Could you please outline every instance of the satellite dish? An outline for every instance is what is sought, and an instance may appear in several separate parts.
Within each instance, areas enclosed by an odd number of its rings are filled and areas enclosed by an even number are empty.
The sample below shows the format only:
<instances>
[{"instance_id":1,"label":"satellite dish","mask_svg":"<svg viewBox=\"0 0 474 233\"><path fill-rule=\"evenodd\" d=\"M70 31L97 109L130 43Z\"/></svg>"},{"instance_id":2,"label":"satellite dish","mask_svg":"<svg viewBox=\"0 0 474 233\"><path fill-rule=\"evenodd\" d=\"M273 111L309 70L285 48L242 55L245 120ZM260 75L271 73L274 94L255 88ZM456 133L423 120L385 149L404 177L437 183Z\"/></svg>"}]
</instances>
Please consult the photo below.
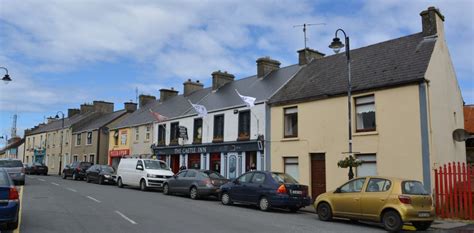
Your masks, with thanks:
<instances>
[{"instance_id":1,"label":"satellite dish","mask_svg":"<svg viewBox=\"0 0 474 233\"><path fill-rule=\"evenodd\" d=\"M462 129L457 129L453 131L453 138L455 141L462 142L468 140L466 139L474 138L474 136L471 136L466 130Z\"/></svg>"}]
</instances>

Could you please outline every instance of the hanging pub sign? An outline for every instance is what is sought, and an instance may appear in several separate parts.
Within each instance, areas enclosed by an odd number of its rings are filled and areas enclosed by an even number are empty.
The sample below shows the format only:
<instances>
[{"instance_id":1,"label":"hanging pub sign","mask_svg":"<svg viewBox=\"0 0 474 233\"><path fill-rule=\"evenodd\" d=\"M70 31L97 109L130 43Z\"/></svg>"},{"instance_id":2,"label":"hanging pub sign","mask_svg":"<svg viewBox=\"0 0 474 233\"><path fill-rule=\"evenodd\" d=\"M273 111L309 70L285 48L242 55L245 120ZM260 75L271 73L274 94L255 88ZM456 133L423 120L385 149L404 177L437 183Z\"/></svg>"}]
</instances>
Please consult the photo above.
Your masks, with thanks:
<instances>
[{"instance_id":1,"label":"hanging pub sign","mask_svg":"<svg viewBox=\"0 0 474 233\"><path fill-rule=\"evenodd\" d=\"M183 126L179 126L179 138L182 138L186 140L188 139L187 132L187 128Z\"/></svg>"}]
</instances>

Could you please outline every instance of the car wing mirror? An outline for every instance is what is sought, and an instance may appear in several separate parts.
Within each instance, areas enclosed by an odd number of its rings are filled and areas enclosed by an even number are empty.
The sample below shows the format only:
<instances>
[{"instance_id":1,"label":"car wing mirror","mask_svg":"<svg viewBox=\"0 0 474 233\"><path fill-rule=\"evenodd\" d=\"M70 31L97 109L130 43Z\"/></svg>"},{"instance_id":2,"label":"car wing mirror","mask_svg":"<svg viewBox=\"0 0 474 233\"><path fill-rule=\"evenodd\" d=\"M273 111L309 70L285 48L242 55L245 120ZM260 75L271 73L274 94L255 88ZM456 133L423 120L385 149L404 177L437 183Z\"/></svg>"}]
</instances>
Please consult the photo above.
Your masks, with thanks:
<instances>
[{"instance_id":1,"label":"car wing mirror","mask_svg":"<svg viewBox=\"0 0 474 233\"><path fill-rule=\"evenodd\" d=\"M137 165L136 168L138 170L142 170L143 171L144 170L142 165Z\"/></svg>"},{"instance_id":2,"label":"car wing mirror","mask_svg":"<svg viewBox=\"0 0 474 233\"><path fill-rule=\"evenodd\" d=\"M237 179L232 179L231 182L235 184L240 184L239 180Z\"/></svg>"},{"instance_id":3,"label":"car wing mirror","mask_svg":"<svg viewBox=\"0 0 474 233\"><path fill-rule=\"evenodd\" d=\"M334 193L341 193L341 188L339 186L335 191Z\"/></svg>"}]
</instances>

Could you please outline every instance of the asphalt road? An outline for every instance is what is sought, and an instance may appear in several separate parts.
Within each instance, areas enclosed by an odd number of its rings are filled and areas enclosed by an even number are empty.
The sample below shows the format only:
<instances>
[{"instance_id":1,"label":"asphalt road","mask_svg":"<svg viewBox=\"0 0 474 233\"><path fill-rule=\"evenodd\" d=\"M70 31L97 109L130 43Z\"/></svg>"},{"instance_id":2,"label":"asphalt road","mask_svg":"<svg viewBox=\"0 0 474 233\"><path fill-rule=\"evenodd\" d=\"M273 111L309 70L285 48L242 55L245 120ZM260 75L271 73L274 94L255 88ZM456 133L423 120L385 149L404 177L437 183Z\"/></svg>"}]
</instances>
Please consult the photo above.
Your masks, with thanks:
<instances>
[{"instance_id":1,"label":"asphalt road","mask_svg":"<svg viewBox=\"0 0 474 233\"><path fill-rule=\"evenodd\" d=\"M355 224L342 220L330 222L320 222L315 214L303 212L291 213L281 210L276 210L269 212L263 212L254 207L240 205L236 206L223 206L218 200L192 200L186 197L178 196L166 196L157 191L142 192L137 189L127 188L121 189L112 185L89 184L83 181L64 180L56 176L27 176L27 183L24 187L22 204L23 204L20 232L27 233L43 233L108 232L131 232L135 233L148 232L172 233L177 232L215 233L230 232L288 233L319 232L385 232L381 227L364 223Z\"/></svg>"}]
</instances>

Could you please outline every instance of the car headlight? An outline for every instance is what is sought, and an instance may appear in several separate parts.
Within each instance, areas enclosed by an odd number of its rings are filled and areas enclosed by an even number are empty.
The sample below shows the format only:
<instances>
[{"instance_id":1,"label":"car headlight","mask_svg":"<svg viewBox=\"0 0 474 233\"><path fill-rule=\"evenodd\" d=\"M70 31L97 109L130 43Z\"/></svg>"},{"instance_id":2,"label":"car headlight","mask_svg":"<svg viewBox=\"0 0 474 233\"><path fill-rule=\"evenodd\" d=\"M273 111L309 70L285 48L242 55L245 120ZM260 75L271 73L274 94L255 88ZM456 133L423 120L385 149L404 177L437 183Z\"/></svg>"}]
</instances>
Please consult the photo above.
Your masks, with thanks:
<instances>
[{"instance_id":1,"label":"car headlight","mask_svg":"<svg viewBox=\"0 0 474 233\"><path fill-rule=\"evenodd\" d=\"M104 177L107 178L111 178L111 175L105 174Z\"/></svg>"},{"instance_id":2,"label":"car headlight","mask_svg":"<svg viewBox=\"0 0 474 233\"><path fill-rule=\"evenodd\" d=\"M156 178L159 176L151 174L147 174L147 177L152 178Z\"/></svg>"}]
</instances>

